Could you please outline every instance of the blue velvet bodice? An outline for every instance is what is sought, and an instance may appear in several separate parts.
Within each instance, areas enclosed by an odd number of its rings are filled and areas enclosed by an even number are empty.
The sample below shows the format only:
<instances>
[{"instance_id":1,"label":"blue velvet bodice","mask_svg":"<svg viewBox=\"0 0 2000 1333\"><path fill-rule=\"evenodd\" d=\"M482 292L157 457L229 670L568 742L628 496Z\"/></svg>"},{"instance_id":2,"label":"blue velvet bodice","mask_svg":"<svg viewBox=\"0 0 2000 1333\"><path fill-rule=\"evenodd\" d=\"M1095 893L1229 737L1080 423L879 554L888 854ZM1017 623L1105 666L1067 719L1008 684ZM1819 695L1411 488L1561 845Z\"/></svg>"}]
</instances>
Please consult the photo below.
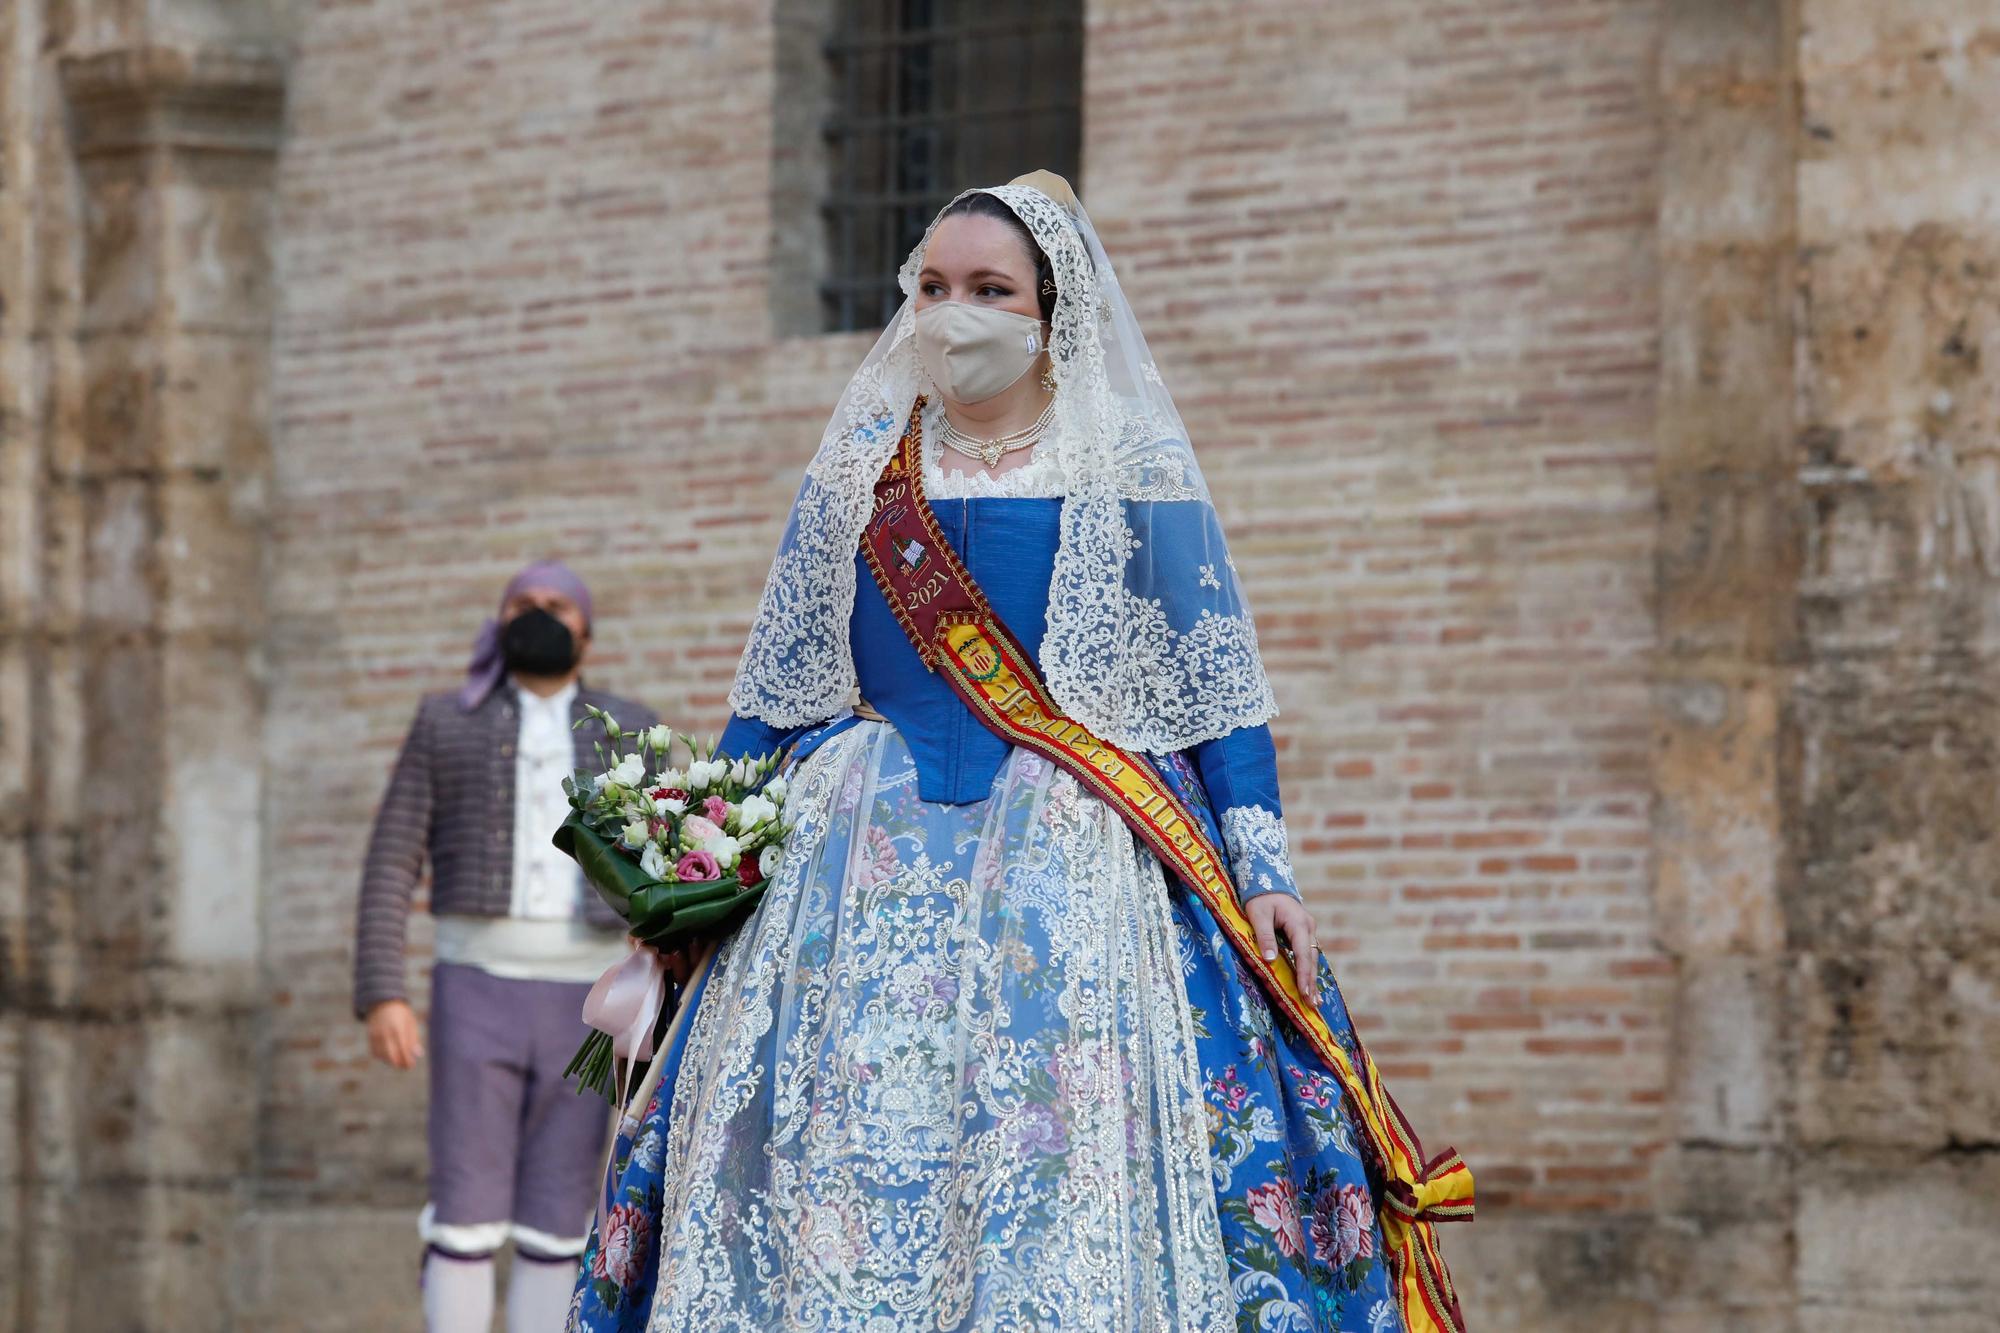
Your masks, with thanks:
<instances>
[{"instance_id":1,"label":"blue velvet bodice","mask_svg":"<svg viewBox=\"0 0 2000 1333\"><path fill-rule=\"evenodd\" d=\"M966 708L944 680L922 664L864 562L859 570L850 637L862 697L897 727L912 750L919 773L919 796L926 800L960 805L986 797L1009 747ZM932 501L939 527L1003 621L1038 663L1058 536L1059 499L983 498Z\"/></svg>"},{"instance_id":2,"label":"blue velvet bodice","mask_svg":"<svg viewBox=\"0 0 2000 1333\"><path fill-rule=\"evenodd\" d=\"M901 732L916 762L921 799L959 805L986 798L1010 747L973 716L942 678L923 666L858 552L856 591L849 632L861 696ZM940 528L1002 620L1037 661L1045 632L1050 583L1059 543L1060 498L978 497L930 501ZM1195 746L1189 753L1215 812L1259 806L1281 817L1274 745L1268 725L1259 724ZM719 743L725 754L765 754L803 737L808 748L836 732L838 725L785 730L741 715L733 716ZM1273 887L1294 892L1289 865L1262 867Z\"/></svg>"}]
</instances>

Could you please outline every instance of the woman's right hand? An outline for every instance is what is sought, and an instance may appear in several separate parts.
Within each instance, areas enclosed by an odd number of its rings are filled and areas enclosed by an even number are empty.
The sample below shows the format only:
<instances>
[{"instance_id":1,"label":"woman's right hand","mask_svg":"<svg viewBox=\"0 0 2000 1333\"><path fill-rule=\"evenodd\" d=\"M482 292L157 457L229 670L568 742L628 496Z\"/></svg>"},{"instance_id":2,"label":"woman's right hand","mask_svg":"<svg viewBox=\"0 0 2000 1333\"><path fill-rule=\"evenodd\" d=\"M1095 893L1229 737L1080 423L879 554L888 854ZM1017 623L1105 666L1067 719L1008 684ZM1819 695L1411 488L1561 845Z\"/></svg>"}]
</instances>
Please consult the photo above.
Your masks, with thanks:
<instances>
[{"instance_id":1,"label":"woman's right hand","mask_svg":"<svg viewBox=\"0 0 2000 1333\"><path fill-rule=\"evenodd\" d=\"M375 1058L399 1070L412 1069L425 1054L419 1026L412 1007L404 1000L389 1000L378 1003L368 1011L365 1020L371 1052Z\"/></svg>"}]
</instances>

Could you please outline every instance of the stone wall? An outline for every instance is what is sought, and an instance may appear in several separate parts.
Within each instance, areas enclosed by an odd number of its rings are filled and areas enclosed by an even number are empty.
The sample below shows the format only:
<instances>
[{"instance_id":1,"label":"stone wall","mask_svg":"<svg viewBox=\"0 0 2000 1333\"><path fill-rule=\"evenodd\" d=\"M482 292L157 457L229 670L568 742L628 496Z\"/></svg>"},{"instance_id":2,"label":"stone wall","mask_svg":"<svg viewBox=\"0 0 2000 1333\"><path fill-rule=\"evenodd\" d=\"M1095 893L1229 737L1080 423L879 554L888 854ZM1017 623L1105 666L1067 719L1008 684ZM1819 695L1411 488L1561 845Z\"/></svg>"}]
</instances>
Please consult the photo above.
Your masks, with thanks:
<instances>
[{"instance_id":1,"label":"stone wall","mask_svg":"<svg viewBox=\"0 0 2000 1333\"><path fill-rule=\"evenodd\" d=\"M1089 7L1082 189L1208 467L1285 709L1276 727L1298 863L1364 1031L1414 1121L1478 1168L1483 1220L1442 1236L1477 1330L1970 1329L1995 1294L1996 1001L1991 607L2000 558L1999 400L1980 370L2000 321L2000 2L1838 0L1351 0L1323 5L1098 0ZM348 1010L352 899L367 822L419 692L447 686L508 571L557 552L592 577L601 609L595 679L712 728L796 474L868 336L799 336L813 231L798 215L803 146L773 16L809 20L811 4L404 0L287 6L39 0L0 19L0 1107L0 1327L372 1330L410 1321L423 1161L422 1080L372 1067ZM135 1275L126 1304L84 1298L105 1261ZM116 794L134 772L154 778L155 800ZM141 909L105 932L106 901Z\"/></svg>"},{"instance_id":2,"label":"stone wall","mask_svg":"<svg viewBox=\"0 0 2000 1333\"><path fill-rule=\"evenodd\" d=\"M0 1317L19 1329L210 1328L231 1309L235 1224L253 1197L260 952L263 585L269 470L270 226L284 82L281 6L14 4L0 18L6 157L0 186L6 399L0 425L5 535L0 581L0 744L6 778L0 823L0 1087L7 1107L0 1187Z\"/></svg>"},{"instance_id":3,"label":"stone wall","mask_svg":"<svg viewBox=\"0 0 2000 1333\"><path fill-rule=\"evenodd\" d=\"M1860 1331L1896 1318L1930 1330L1988 1327L2000 1290L2000 1094L1992 1056L2000 1042L2000 832L1994 782L2000 759L2000 600L2000 399L1991 370L2000 356L2000 10L1993 0L1883 7L1852 0L1805 0L1798 55L1799 123L1795 459L1807 503L1797 621L1805 652L1790 700L1797 728L1787 787L1795 871L1781 902L1795 980L1789 1019L1799 1161L1798 1292L1811 1327Z\"/></svg>"},{"instance_id":4,"label":"stone wall","mask_svg":"<svg viewBox=\"0 0 2000 1333\"><path fill-rule=\"evenodd\" d=\"M2000 5L1799 2L1672 6L1663 62L1667 121L1663 202L1661 677L1655 844L1662 937L1680 962L1674 1148L1662 1161L1656 1279L1673 1328L1970 1330L1991 1324L2000 1231L1993 1157L2000 1093L1988 1056L1996 1041L1992 703L1996 398L1976 374L2000 324L2000 138L1991 119L2000 70ZM1674 1283L1676 1273L1719 1270L1743 1276L1713 1285Z\"/></svg>"}]
</instances>

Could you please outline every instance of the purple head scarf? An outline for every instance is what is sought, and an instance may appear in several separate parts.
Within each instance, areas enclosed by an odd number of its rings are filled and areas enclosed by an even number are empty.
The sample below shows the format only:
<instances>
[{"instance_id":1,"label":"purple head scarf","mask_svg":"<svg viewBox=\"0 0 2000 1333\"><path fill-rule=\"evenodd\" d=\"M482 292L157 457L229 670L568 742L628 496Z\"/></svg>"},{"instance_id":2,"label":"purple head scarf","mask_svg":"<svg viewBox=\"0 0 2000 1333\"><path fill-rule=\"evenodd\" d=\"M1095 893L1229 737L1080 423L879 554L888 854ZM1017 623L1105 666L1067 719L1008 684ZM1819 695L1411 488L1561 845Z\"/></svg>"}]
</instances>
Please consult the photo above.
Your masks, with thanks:
<instances>
[{"instance_id":1,"label":"purple head scarf","mask_svg":"<svg viewBox=\"0 0 2000 1333\"><path fill-rule=\"evenodd\" d=\"M505 676L505 665L501 642L502 622L496 617L485 622L476 639L460 698L461 707L468 712L477 708ZM510 580L501 596L501 610L517 594L529 591L555 592L569 598L582 612L587 625L593 621L592 598L584 581L560 561L543 561L526 566Z\"/></svg>"}]
</instances>

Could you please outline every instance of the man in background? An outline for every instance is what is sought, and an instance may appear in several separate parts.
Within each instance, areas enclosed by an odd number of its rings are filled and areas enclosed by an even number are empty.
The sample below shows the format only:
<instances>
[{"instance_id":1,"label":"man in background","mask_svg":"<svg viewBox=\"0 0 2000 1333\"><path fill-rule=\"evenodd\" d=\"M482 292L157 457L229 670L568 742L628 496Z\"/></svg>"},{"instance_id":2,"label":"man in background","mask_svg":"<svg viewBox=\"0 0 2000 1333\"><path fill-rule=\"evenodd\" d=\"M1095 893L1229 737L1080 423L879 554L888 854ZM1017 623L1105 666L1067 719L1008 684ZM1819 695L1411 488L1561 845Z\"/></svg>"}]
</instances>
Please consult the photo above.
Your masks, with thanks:
<instances>
[{"instance_id":1,"label":"man in background","mask_svg":"<svg viewBox=\"0 0 2000 1333\"><path fill-rule=\"evenodd\" d=\"M398 1070L412 1069L427 1053L405 986L406 917L427 859L437 928L430 1021L429 1198L418 1224L424 1241L423 1304L429 1333L489 1333L495 1305L494 1255L511 1239L515 1248L506 1308L508 1333L547 1333L563 1325L595 1198L609 1118L600 1098L578 1095L561 1073L587 1032L579 1014L591 982L625 954L619 917L588 890L576 866L550 843L569 810L561 782L576 768L592 764L597 728L572 729L588 705L606 710L629 732L658 721L641 705L588 688L579 674L591 640L591 596L581 579L559 562L542 562L522 570L505 588L498 617L483 628L462 689L422 700L382 802L368 850L358 908L355 1003L376 1058Z\"/></svg>"}]
</instances>

